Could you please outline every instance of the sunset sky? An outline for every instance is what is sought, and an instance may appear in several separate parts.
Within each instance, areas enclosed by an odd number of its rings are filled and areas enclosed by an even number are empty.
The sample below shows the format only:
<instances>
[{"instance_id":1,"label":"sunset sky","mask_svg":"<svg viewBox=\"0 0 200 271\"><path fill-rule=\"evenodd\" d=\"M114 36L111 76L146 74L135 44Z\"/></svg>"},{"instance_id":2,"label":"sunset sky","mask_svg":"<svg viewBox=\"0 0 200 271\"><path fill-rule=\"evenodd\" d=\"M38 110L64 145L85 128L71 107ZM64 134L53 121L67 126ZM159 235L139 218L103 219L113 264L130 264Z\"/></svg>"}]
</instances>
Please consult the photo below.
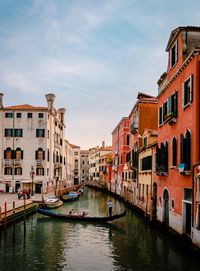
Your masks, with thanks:
<instances>
[{"instance_id":1,"label":"sunset sky","mask_svg":"<svg viewBox=\"0 0 200 271\"><path fill-rule=\"evenodd\" d=\"M200 1L194 0L188 1L134 0L17 0L1 0L0 9L0 92L4 93L3 102L4 106L12 105L27 104L35 106L46 106L45 94L52 93L56 94L55 108L66 107L66 139L84 149L99 145L104 139L107 145L111 144L111 133L121 118L128 115L136 101L138 91L157 96L157 81L162 73L167 69L167 54L165 50L169 36L171 31L179 26L195 25L199 27L200 19Z\"/></svg>"}]
</instances>

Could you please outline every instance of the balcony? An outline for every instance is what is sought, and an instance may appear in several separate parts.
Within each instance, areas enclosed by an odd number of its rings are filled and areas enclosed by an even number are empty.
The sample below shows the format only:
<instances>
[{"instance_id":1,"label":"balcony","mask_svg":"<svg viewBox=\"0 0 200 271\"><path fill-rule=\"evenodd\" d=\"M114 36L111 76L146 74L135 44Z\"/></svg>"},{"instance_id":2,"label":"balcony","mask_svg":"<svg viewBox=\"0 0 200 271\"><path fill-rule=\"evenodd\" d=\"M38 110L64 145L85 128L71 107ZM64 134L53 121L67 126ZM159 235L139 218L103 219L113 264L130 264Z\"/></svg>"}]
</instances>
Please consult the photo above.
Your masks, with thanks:
<instances>
[{"instance_id":1,"label":"balcony","mask_svg":"<svg viewBox=\"0 0 200 271\"><path fill-rule=\"evenodd\" d=\"M17 166L21 166L22 164L22 160L19 160L15 159L14 161L14 165Z\"/></svg>"},{"instance_id":2,"label":"balcony","mask_svg":"<svg viewBox=\"0 0 200 271\"><path fill-rule=\"evenodd\" d=\"M188 169L188 165L186 163L182 163L178 165L178 169L180 174L187 175L191 175L191 171L192 170Z\"/></svg>"},{"instance_id":3,"label":"balcony","mask_svg":"<svg viewBox=\"0 0 200 271\"><path fill-rule=\"evenodd\" d=\"M43 166L42 160L41 159L37 159L36 162L36 166Z\"/></svg>"},{"instance_id":4,"label":"balcony","mask_svg":"<svg viewBox=\"0 0 200 271\"><path fill-rule=\"evenodd\" d=\"M197 191L196 194L196 202L199 203L200 203L200 191Z\"/></svg>"},{"instance_id":5,"label":"balcony","mask_svg":"<svg viewBox=\"0 0 200 271\"><path fill-rule=\"evenodd\" d=\"M113 171L117 172L117 165L113 165L112 168Z\"/></svg>"},{"instance_id":6,"label":"balcony","mask_svg":"<svg viewBox=\"0 0 200 271\"><path fill-rule=\"evenodd\" d=\"M164 116L164 120L166 123L167 121L169 125L173 125L172 124L177 122L177 118L174 113L170 113Z\"/></svg>"},{"instance_id":7,"label":"balcony","mask_svg":"<svg viewBox=\"0 0 200 271\"><path fill-rule=\"evenodd\" d=\"M62 164L58 162L56 162L54 166L56 170L57 169L61 169L62 168Z\"/></svg>"},{"instance_id":8,"label":"balcony","mask_svg":"<svg viewBox=\"0 0 200 271\"><path fill-rule=\"evenodd\" d=\"M4 159L4 166L12 166L12 159Z\"/></svg>"},{"instance_id":9,"label":"balcony","mask_svg":"<svg viewBox=\"0 0 200 271\"><path fill-rule=\"evenodd\" d=\"M130 131L132 134L136 134L138 131L138 121L134 121L131 125L130 123Z\"/></svg>"}]
</instances>

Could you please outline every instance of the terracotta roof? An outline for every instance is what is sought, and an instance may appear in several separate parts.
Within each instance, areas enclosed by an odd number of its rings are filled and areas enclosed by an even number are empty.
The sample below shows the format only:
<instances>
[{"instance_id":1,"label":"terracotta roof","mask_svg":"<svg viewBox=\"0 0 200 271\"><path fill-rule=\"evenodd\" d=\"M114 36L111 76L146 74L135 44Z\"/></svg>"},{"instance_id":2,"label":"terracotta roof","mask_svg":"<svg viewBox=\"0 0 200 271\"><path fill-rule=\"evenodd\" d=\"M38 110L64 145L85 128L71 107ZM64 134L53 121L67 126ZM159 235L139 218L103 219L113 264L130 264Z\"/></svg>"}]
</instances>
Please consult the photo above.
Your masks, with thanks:
<instances>
[{"instance_id":1,"label":"terracotta roof","mask_svg":"<svg viewBox=\"0 0 200 271\"><path fill-rule=\"evenodd\" d=\"M171 45L177 36L178 36L179 32L184 31L193 31L200 32L200 27L194 26L181 26L183 27L178 27L171 32L166 48L166 52L167 50L168 52Z\"/></svg>"},{"instance_id":2,"label":"terracotta roof","mask_svg":"<svg viewBox=\"0 0 200 271\"><path fill-rule=\"evenodd\" d=\"M4 107L4 109L20 109L18 110L23 109L23 110L26 109L24 110L30 109L34 110L49 109L46 107L37 107L26 104L22 104L24 105L18 105L14 106Z\"/></svg>"},{"instance_id":3,"label":"terracotta roof","mask_svg":"<svg viewBox=\"0 0 200 271\"><path fill-rule=\"evenodd\" d=\"M81 154L88 153L90 152L87 150L80 150L80 152Z\"/></svg>"},{"instance_id":4,"label":"terracotta roof","mask_svg":"<svg viewBox=\"0 0 200 271\"><path fill-rule=\"evenodd\" d=\"M138 94L137 99L146 98L155 98L155 97L141 92L138 92Z\"/></svg>"},{"instance_id":5,"label":"terracotta roof","mask_svg":"<svg viewBox=\"0 0 200 271\"><path fill-rule=\"evenodd\" d=\"M112 146L107 146L109 147L101 148L103 147L99 148L99 151L112 151Z\"/></svg>"}]
</instances>

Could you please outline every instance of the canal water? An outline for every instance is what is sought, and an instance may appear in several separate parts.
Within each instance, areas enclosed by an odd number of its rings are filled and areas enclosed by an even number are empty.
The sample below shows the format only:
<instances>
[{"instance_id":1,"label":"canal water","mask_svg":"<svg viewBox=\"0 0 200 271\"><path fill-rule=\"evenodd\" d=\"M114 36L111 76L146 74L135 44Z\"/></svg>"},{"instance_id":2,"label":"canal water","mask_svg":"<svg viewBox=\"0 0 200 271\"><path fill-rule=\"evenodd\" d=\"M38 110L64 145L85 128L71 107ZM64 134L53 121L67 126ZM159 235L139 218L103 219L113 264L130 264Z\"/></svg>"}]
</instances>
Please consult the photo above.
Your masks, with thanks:
<instances>
[{"instance_id":1,"label":"canal water","mask_svg":"<svg viewBox=\"0 0 200 271\"><path fill-rule=\"evenodd\" d=\"M76 223L61 221L39 214L35 214L23 221L7 228L7 233L0 232L0 271L7 270L7 271L22 270L27 271L36 270L63 270L80 271L84 270L99 271L123 270L146 271L150 270L157 271L163 270L182 271L195 271L199 270L199 260L185 252L177 243L162 232L146 224L143 219L127 207L127 212L126 216L111 223L102 224ZM67 214L72 207L78 212L86 211L91 215L107 215L107 206L110 196L100 191L97 191L91 188L84 188L84 193L81 195L79 200L69 203L65 203L63 207L56 210L62 213ZM111 197L113 204L113 213L120 213L125 209L124 204Z\"/></svg>"}]
</instances>

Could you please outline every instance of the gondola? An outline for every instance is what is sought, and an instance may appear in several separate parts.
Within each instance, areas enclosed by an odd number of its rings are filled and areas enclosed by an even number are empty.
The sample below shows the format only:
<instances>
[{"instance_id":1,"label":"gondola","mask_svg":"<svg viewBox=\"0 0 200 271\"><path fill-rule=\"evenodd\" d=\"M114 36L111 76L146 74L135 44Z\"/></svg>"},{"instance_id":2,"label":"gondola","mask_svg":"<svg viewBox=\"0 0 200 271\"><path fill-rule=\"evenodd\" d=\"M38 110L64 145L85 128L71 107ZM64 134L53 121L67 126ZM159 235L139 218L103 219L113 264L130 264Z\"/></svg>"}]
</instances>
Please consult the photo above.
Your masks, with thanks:
<instances>
[{"instance_id":1,"label":"gondola","mask_svg":"<svg viewBox=\"0 0 200 271\"><path fill-rule=\"evenodd\" d=\"M106 216L102 217L90 216L82 217L84 216L75 216L62 214L50 211L44 209L38 208L38 212L41 214L45 215L59 219L64 220L74 221L85 222L92 222L96 223L101 222L106 222L121 218L122 217L126 215L126 209L123 213L114 215L112 216Z\"/></svg>"}]
</instances>

